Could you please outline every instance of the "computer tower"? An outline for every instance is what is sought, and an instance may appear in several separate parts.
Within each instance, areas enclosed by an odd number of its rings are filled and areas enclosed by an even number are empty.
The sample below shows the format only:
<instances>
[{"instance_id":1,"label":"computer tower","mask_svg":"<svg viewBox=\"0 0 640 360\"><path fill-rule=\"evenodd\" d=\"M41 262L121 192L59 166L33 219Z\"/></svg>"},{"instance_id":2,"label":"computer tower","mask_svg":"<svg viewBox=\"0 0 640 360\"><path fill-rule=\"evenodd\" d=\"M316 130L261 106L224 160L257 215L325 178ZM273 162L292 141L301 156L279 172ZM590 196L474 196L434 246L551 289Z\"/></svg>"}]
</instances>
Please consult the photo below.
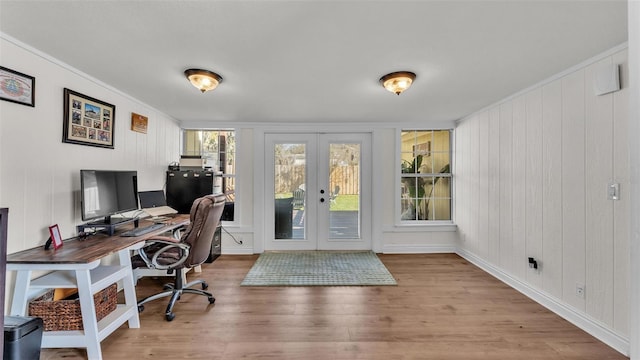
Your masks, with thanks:
<instances>
[{"instance_id":1,"label":"computer tower","mask_svg":"<svg viewBox=\"0 0 640 360\"><path fill-rule=\"evenodd\" d=\"M186 171L167 171L166 176L166 191L167 205L173 208L182 214L189 214L192 205L195 199L213 193L213 183L214 173L210 171L204 171L188 170Z\"/></svg>"},{"instance_id":2,"label":"computer tower","mask_svg":"<svg viewBox=\"0 0 640 360\"><path fill-rule=\"evenodd\" d=\"M221 220L228 221L233 221L234 219L234 202L226 202L224 206L223 212L221 216Z\"/></svg>"},{"instance_id":3,"label":"computer tower","mask_svg":"<svg viewBox=\"0 0 640 360\"><path fill-rule=\"evenodd\" d=\"M217 258L221 255L221 246L222 228L220 224L219 224L216 229L213 239L211 249L210 255L209 256L205 262L207 263L211 263Z\"/></svg>"}]
</instances>

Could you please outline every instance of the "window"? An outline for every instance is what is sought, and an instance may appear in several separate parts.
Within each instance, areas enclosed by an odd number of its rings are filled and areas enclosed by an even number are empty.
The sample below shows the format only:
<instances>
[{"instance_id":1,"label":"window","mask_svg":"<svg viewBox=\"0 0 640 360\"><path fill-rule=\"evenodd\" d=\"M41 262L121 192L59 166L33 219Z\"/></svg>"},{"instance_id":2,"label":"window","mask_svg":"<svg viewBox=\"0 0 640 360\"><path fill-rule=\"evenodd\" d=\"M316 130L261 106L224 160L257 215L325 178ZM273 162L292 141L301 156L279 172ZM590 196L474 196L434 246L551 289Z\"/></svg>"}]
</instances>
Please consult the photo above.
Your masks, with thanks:
<instances>
[{"instance_id":1,"label":"window","mask_svg":"<svg viewBox=\"0 0 640 360\"><path fill-rule=\"evenodd\" d=\"M401 187L400 196L400 217L403 223L431 221L451 220L451 130L402 130L400 138L400 156L401 166L400 183Z\"/></svg>"},{"instance_id":2,"label":"window","mask_svg":"<svg viewBox=\"0 0 640 360\"><path fill-rule=\"evenodd\" d=\"M222 173L221 181L217 181L214 185L216 191L221 191L226 195L227 201L233 203L235 200L235 180L236 176L235 161L236 142L235 139L235 131L231 130L183 130L183 155L194 156L201 156L205 161L205 167L210 168L214 171ZM229 220L233 220L233 214L223 214Z\"/></svg>"}]
</instances>

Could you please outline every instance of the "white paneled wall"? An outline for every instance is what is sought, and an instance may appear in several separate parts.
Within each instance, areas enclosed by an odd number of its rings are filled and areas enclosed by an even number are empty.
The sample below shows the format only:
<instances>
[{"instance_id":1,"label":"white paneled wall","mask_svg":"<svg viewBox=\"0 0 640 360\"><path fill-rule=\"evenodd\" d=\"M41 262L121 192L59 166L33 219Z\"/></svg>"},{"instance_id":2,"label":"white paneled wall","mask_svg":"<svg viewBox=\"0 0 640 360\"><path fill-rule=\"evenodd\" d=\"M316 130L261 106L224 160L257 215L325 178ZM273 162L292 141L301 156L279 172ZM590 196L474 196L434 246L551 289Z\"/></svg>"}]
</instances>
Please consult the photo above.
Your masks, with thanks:
<instances>
[{"instance_id":1,"label":"white paneled wall","mask_svg":"<svg viewBox=\"0 0 640 360\"><path fill-rule=\"evenodd\" d=\"M178 159L180 154L179 127L175 120L123 94L40 53L11 40L0 37L0 50L3 66L34 76L36 80L36 107L31 107L0 101L0 207L9 207L8 254L44 244L48 236L48 226L58 223L64 239L76 234L75 226L82 223L79 207L80 169L103 169L138 170L139 190L161 189L164 184L165 171L169 163ZM114 149L109 149L62 143L63 91L65 87L112 104L116 106L114 129ZM144 134L130 131L131 112L146 115L149 119L148 133ZM11 298L13 282L10 277L7 282L7 299Z\"/></svg>"},{"instance_id":2,"label":"white paneled wall","mask_svg":"<svg viewBox=\"0 0 640 360\"><path fill-rule=\"evenodd\" d=\"M542 240L543 220L543 167L542 134L543 130L542 121L542 89L538 88L525 96L524 120L525 126L524 150L526 158L524 179L525 183L525 240L524 249L526 258L530 256L539 259L543 259L543 244ZM526 280L541 289L543 280L539 273L526 271L525 267Z\"/></svg>"},{"instance_id":3,"label":"white paneled wall","mask_svg":"<svg viewBox=\"0 0 640 360\"><path fill-rule=\"evenodd\" d=\"M542 140L542 204L541 208L542 216L542 250L540 255L541 265L545 270L540 272L542 280L541 288L554 297L560 299L562 298L563 271L562 266L563 249L562 202L562 186L561 188L562 172L562 85L561 81L557 80L542 87L542 117L541 122L543 131ZM531 256L537 256L533 252Z\"/></svg>"},{"instance_id":4,"label":"white paneled wall","mask_svg":"<svg viewBox=\"0 0 640 360\"><path fill-rule=\"evenodd\" d=\"M561 153L562 163L560 184L562 192L561 196L562 219L562 260L563 288L562 299L578 309L584 310L585 299L575 296L575 283L584 284L586 277L585 256L586 198L585 184L586 180L585 163L585 90L584 70L569 75L562 79L562 106L561 110L562 136L561 140L562 148Z\"/></svg>"},{"instance_id":5,"label":"white paneled wall","mask_svg":"<svg viewBox=\"0 0 640 360\"><path fill-rule=\"evenodd\" d=\"M499 106L499 120L500 136L498 140L499 145L498 152L498 156L493 159L498 161L499 188L498 197L499 216L498 239L499 244L498 265L510 273L517 273L515 263L522 263L522 259L516 259L518 252L515 246L518 241L514 238L513 229L513 203L512 198L513 180L513 136L513 102L508 102ZM522 234L516 234L517 237L522 236ZM489 157L494 154L488 154ZM472 188L469 192L473 192Z\"/></svg>"},{"instance_id":6,"label":"white paneled wall","mask_svg":"<svg viewBox=\"0 0 640 360\"><path fill-rule=\"evenodd\" d=\"M630 326L629 298L630 290L630 239L629 231L630 227L631 201L629 188L631 179L630 173L629 140L629 123L630 119L629 106L629 64L627 52L622 52L612 56L612 63L621 65L621 86L628 91L620 91L613 94L613 148L612 146L613 165L612 169L613 173L612 180L621 184L623 193L621 200L613 202L613 259L614 264L613 271L613 324L615 329L622 329L626 335Z\"/></svg>"},{"instance_id":7,"label":"white paneled wall","mask_svg":"<svg viewBox=\"0 0 640 360\"><path fill-rule=\"evenodd\" d=\"M488 267L577 313L620 338L628 337L629 223L628 105L628 66L626 50L619 50L585 64L571 72L534 87L462 120L456 130L455 176L456 196L455 217L459 230L459 245L461 253L477 259ZM604 64L621 64L622 90L597 97L593 91L594 73ZM607 199L607 184L613 181L620 183L621 199L616 201ZM534 257L541 266L537 271L528 267L528 257ZM576 295L576 284L583 284L586 288L584 297Z\"/></svg>"},{"instance_id":8,"label":"white paneled wall","mask_svg":"<svg viewBox=\"0 0 640 360\"><path fill-rule=\"evenodd\" d=\"M179 126L173 119L87 76L69 68L42 54L0 38L4 66L36 77L36 107L31 107L0 101L0 165L0 205L10 209L8 253L45 243L48 226L57 223L65 237L75 234L75 226L81 222L79 207L79 169L103 169L138 170L139 190L162 189L167 165L180 157ZM114 126L114 150L66 143L62 143L63 93L64 87L107 102L116 106ZM150 118L147 134L130 131L131 112L142 114Z\"/></svg>"}]
</instances>

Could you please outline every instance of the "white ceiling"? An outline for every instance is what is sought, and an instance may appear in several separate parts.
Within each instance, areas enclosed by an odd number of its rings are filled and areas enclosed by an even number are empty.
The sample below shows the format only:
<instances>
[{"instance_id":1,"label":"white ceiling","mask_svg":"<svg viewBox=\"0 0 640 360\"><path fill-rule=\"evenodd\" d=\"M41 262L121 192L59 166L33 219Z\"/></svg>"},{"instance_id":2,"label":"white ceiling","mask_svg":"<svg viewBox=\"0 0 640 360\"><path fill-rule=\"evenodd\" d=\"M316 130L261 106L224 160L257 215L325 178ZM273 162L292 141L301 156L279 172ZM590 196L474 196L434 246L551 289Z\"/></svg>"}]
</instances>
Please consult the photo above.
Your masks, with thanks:
<instances>
[{"instance_id":1,"label":"white ceiling","mask_svg":"<svg viewBox=\"0 0 640 360\"><path fill-rule=\"evenodd\" d=\"M2 1L0 5L0 31L64 62L182 121L257 122L359 122L438 121L456 120L615 46L627 41L627 4L625 0L593 1L340 1L318 0L278 1ZM202 94L189 84L183 74L186 68L203 68L219 73L225 80L215 91ZM400 96L387 92L377 82L386 72L411 70L418 75L413 86Z\"/></svg>"}]
</instances>

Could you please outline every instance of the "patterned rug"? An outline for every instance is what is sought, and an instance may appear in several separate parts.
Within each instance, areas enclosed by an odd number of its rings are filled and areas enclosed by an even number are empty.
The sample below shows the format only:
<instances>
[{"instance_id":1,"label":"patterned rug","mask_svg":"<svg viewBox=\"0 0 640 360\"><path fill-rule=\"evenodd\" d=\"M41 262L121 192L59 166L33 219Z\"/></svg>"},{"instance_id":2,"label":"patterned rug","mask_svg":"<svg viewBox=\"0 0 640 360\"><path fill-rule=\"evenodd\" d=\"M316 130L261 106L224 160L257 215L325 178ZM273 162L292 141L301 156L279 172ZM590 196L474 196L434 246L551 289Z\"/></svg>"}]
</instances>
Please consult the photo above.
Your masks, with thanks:
<instances>
[{"instance_id":1,"label":"patterned rug","mask_svg":"<svg viewBox=\"0 0 640 360\"><path fill-rule=\"evenodd\" d=\"M292 251L290 252L266 252L261 254L242 282L241 286L362 286L397 285L396 281L373 251Z\"/></svg>"}]
</instances>

